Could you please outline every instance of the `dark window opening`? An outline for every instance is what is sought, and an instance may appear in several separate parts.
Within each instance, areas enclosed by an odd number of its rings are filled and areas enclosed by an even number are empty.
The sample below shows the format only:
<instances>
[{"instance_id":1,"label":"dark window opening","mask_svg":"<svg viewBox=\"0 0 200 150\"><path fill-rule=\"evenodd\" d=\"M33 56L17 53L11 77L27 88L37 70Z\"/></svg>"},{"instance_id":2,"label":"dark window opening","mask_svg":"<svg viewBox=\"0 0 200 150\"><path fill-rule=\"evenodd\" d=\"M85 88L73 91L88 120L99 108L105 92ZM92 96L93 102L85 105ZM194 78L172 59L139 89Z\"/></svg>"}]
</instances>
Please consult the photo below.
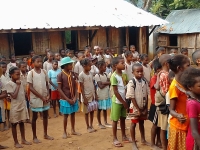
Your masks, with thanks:
<instances>
[{"instance_id":1,"label":"dark window opening","mask_svg":"<svg viewBox=\"0 0 200 150\"><path fill-rule=\"evenodd\" d=\"M177 46L178 44L177 39L177 35L169 35L169 42L170 46Z\"/></svg>"},{"instance_id":2,"label":"dark window opening","mask_svg":"<svg viewBox=\"0 0 200 150\"><path fill-rule=\"evenodd\" d=\"M31 33L14 33L13 35L14 45L15 55L17 56L24 55L28 55L30 50L32 49L32 42Z\"/></svg>"},{"instance_id":3,"label":"dark window opening","mask_svg":"<svg viewBox=\"0 0 200 150\"><path fill-rule=\"evenodd\" d=\"M129 27L129 43L128 47L131 45L135 45L137 51L139 52L139 44L138 46L139 41L138 36L139 38L139 28L135 27Z\"/></svg>"},{"instance_id":4,"label":"dark window opening","mask_svg":"<svg viewBox=\"0 0 200 150\"><path fill-rule=\"evenodd\" d=\"M65 31L65 33L66 45L67 49L73 50L77 50L77 31Z\"/></svg>"}]
</instances>

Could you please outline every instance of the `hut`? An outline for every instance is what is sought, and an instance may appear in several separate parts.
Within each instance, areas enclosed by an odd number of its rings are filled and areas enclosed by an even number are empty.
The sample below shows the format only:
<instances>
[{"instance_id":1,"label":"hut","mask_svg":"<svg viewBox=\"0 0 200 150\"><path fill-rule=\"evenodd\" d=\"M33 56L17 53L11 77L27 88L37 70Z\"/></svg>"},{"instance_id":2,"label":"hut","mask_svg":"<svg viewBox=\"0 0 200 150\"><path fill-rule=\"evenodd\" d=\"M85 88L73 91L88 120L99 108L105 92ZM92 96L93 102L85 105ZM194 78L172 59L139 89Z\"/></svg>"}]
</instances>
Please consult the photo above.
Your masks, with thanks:
<instances>
[{"instance_id":1,"label":"hut","mask_svg":"<svg viewBox=\"0 0 200 150\"><path fill-rule=\"evenodd\" d=\"M165 47L168 51L173 48L175 48L179 50L182 48L188 48L189 55L191 58L191 54L197 49L200 49L200 20L197 18L200 18L200 9L186 9L184 10L174 10L168 15L166 19L169 23L160 27L156 30L156 33L158 33L157 40L157 45Z\"/></svg>"},{"instance_id":2,"label":"hut","mask_svg":"<svg viewBox=\"0 0 200 150\"><path fill-rule=\"evenodd\" d=\"M36 53L41 55L44 54L45 49L48 48L55 52L62 48L69 48L73 50L82 50L87 45L99 45L103 47L108 47L115 48L117 52L121 51L122 46L134 44L139 52L148 53L148 48L149 26L161 25L167 23L167 21L161 19L145 11L140 9L129 3L123 0L78 0L74 1L70 0L48 1L38 1L40 0L31 1L21 0L17 1L7 0L8 1L1 2L2 6L9 6L11 11L7 11L7 7L2 7L0 10L0 21L0 55L3 55L7 57L12 53L14 53L18 56L23 56L28 55L29 50L33 49ZM12 3L12 5L8 4Z\"/></svg>"}]
</instances>

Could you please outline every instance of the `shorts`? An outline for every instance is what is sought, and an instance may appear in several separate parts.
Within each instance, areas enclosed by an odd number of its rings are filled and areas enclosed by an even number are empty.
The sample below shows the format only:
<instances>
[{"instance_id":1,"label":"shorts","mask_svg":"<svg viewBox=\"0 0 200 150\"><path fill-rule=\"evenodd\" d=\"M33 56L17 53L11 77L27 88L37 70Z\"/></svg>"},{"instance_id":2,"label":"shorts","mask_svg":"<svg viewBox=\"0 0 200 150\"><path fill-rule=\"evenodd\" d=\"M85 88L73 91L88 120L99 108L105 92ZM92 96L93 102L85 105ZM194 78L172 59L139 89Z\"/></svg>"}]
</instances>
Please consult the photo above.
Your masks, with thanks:
<instances>
[{"instance_id":1,"label":"shorts","mask_svg":"<svg viewBox=\"0 0 200 150\"><path fill-rule=\"evenodd\" d=\"M112 102L111 108L111 112L110 117L112 121L117 121L121 118L119 117L124 117L125 119L127 114L125 113L127 112L123 105L124 104L118 104L114 102Z\"/></svg>"},{"instance_id":2,"label":"shorts","mask_svg":"<svg viewBox=\"0 0 200 150\"><path fill-rule=\"evenodd\" d=\"M10 102L5 99L4 100L4 106L5 110L10 110Z\"/></svg>"},{"instance_id":3,"label":"shorts","mask_svg":"<svg viewBox=\"0 0 200 150\"><path fill-rule=\"evenodd\" d=\"M59 100L60 98L60 94L58 90L54 90L56 91L51 91L51 100Z\"/></svg>"},{"instance_id":4,"label":"shorts","mask_svg":"<svg viewBox=\"0 0 200 150\"><path fill-rule=\"evenodd\" d=\"M156 109L158 108L153 104L151 104L148 118L151 122L157 126L158 122L158 115Z\"/></svg>"},{"instance_id":5,"label":"shorts","mask_svg":"<svg viewBox=\"0 0 200 150\"><path fill-rule=\"evenodd\" d=\"M135 123L139 123L139 121L143 121L146 120L146 116L142 117L138 117L137 119L131 119L131 122L137 124ZM130 113L133 113L133 109L130 109Z\"/></svg>"}]
</instances>

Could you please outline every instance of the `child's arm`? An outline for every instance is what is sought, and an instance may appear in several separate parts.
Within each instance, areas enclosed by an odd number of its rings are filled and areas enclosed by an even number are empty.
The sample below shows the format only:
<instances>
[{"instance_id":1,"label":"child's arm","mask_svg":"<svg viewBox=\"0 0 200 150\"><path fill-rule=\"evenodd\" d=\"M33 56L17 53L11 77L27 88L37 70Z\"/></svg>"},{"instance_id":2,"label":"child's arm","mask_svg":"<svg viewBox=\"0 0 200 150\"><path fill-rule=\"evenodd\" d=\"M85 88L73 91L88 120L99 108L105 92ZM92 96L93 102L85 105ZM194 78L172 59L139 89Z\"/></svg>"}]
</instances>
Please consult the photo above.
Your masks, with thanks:
<instances>
[{"instance_id":1,"label":"child's arm","mask_svg":"<svg viewBox=\"0 0 200 150\"><path fill-rule=\"evenodd\" d=\"M47 101L47 98L46 98L41 95L33 88L33 84L32 83L28 83L29 85L30 90L32 93L43 101ZM47 92L48 92L48 91L47 90Z\"/></svg>"},{"instance_id":2,"label":"child's arm","mask_svg":"<svg viewBox=\"0 0 200 150\"><path fill-rule=\"evenodd\" d=\"M160 74L158 74L157 77L156 84L155 82L154 87L156 90L160 90L160 85L159 84L160 78Z\"/></svg>"},{"instance_id":3,"label":"child's arm","mask_svg":"<svg viewBox=\"0 0 200 150\"><path fill-rule=\"evenodd\" d=\"M16 81L17 86L14 92L11 92L10 88L11 89L9 86L11 85L7 84L6 87L8 92L10 96L14 99L16 99L18 95L21 83L21 81L19 80Z\"/></svg>"},{"instance_id":4,"label":"child's arm","mask_svg":"<svg viewBox=\"0 0 200 150\"><path fill-rule=\"evenodd\" d=\"M187 120L186 119L183 115L184 114L180 114L175 111L176 101L179 99L176 98L172 98L174 99L170 99L170 113L171 115L179 120L179 122L183 123Z\"/></svg>"},{"instance_id":5,"label":"child's arm","mask_svg":"<svg viewBox=\"0 0 200 150\"><path fill-rule=\"evenodd\" d=\"M49 83L50 82L46 81L47 94L47 100L48 102L50 98L49 93ZM47 78L48 78L48 77L47 76Z\"/></svg>"},{"instance_id":6,"label":"child's arm","mask_svg":"<svg viewBox=\"0 0 200 150\"><path fill-rule=\"evenodd\" d=\"M101 89L105 88L105 87L110 85L110 82L104 82L98 81L100 82L97 82L99 88Z\"/></svg>"},{"instance_id":7,"label":"child's arm","mask_svg":"<svg viewBox=\"0 0 200 150\"><path fill-rule=\"evenodd\" d=\"M71 104L74 104L73 100L68 98L64 93L62 90L61 85L63 83L58 83L58 90L60 94L65 100Z\"/></svg>"},{"instance_id":8,"label":"child's arm","mask_svg":"<svg viewBox=\"0 0 200 150\"><path fill-rule=\"evenodd\" d=\"M54 84L53 85L53 81L52 83L51 78L49 78L49 82L55 89L59 88Z\"/></svg>"},{"instance_id":9,"label":"child's arm","mask_svg":"<svg viewBox=\"0 0 200 150\"><path fill-rule=\"evenodd\" d=\"M200 135L198 131L198 119L196 118L190 118L190 123L192 135L194 139L198 146L199 148L200 146Z\"/></svg>"},{"instance_id":10,"label":"child's arm","mask_svg":"<svg viewBox=\"0 0 200 150\"><path fill-rule=\"evenodd\" d=\"M86 105L88 105L88 100L85 96L84 91L84 86L82 82L80 82L80 86L82 93L83 99L84 101L82 102Z\"/></svg>"},{"instance_id":11,"label":"child's arm","mask_svg":"<svg viewBox=\"0 0 200 150\"><path fill-rule=\"evenodd\" d=\"M0 99L6 98L8 96L6 91L2 91L0 95Z\"/></svg>"},{"instance_id":12,"label":"child's arm","mask_svg":"<svg viewBox=\"0 0 200 150\"><path fill-rule=\"evenodd\" d=\"M125 102L121 96L118 91L117 85L112 85L113 87L113 91L116 97L123 105L126 110L128 107L127 103Z\"/></svg>"}]
</instances>

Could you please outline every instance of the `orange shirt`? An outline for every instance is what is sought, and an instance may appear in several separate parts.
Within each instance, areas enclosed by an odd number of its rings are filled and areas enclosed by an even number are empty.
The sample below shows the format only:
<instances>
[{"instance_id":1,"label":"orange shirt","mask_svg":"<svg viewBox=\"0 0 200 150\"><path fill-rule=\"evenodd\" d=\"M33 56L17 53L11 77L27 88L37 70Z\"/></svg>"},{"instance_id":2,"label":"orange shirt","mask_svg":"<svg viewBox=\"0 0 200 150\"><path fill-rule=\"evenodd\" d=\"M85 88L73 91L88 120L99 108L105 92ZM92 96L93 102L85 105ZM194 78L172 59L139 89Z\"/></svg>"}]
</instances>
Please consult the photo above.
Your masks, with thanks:
<instances>
[{"instance_id":1,"label":"orange shirt","mask_svg":"<svg viewBox=\"0 0 200 150\"><path fill-rule=\"evenodd\" d=\"M171 84L169 90L170 100L174 98L178 98L177 99L175 107L175 111L178 113L182 114L187 118L185 123L180 123L177 118L173 117L170 120L170 126L172 126L180 130L182 130L187 131L189 124L189 120L187 115L186 108L187 94L186 96L185 91L183 87L183 86L174 79Z\"/></svg>"},{"instance_id":2,"label":"orange shirt","mask_svg":"<svg viewBox=\"0 0 200 150\"><path fill-rule=\"evenodd\" d=\"M31 67L32 70L34 68L34 64L32 64L32 59L30 57L27 62L28 66Z\"/></svg>"}]
</instances>

